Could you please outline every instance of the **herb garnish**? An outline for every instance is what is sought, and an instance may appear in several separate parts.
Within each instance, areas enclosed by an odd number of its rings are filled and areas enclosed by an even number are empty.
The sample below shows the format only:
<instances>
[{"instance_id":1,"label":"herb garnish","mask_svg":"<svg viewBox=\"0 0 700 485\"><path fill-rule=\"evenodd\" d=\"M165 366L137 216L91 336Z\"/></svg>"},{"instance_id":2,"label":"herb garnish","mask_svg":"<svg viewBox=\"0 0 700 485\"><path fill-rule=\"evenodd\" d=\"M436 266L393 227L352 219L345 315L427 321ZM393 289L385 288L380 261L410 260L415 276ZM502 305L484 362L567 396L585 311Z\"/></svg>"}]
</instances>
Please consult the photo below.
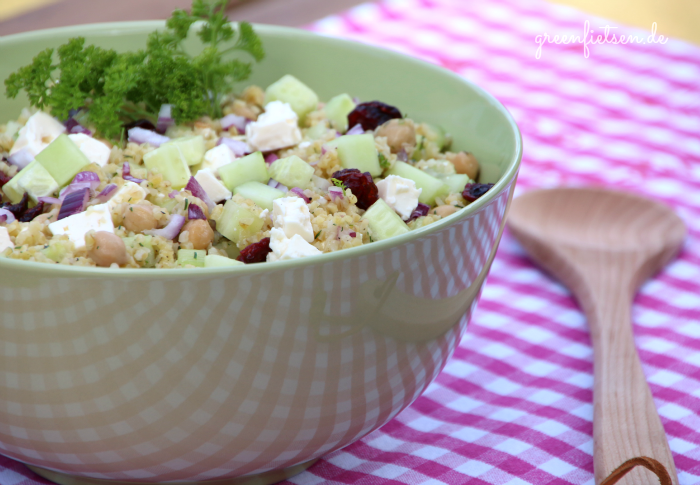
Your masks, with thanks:
<instances>
[{"instance_id":1,"label":"herb garnish","mask_svg":"<svg viewBox=\"0 0 700 485\"><path fill-rule=\"evenodd\" d=\"M381 168L385 169L390 167L390 163L386 156L382 153L380 151L379 156L379 163Z\"/></svg>"},{"instance_id":2,"label":"herb garnish","mask_svg":"<svg viewBox=\"0 0 700 485\"><path fill-rule=\"evenodd\" d=\"M260 40L249 23L241 22L235 30L224 15L228 0L193 0L191 13L178 9L174 11L164 31L155 31L149 35L146 48L135 52L118 53L113 50L85 44L85 39L81 37L71 39L57 49L57 61L51 47L38 54L29 65L23 67L5 80L7 97L14 98L23 90L28 96L30 104L41 109L49 108L53 116L63 120L69 118L74 110L86 109L86 121L106 137L117 139L122 135L124 122L144 118L156 120L161 104L172 104L172 115L177 123L192 121L205 114L215 118L221 117L221 103L236 83L248 79L252 67L251 62L228 58L235 50L245 52L258 62L264 58L264 51ZM183 44L193 24L202 21L197 33L204 46L202 52L194 56L186 52Z\"/></svg>"}]
</instances>

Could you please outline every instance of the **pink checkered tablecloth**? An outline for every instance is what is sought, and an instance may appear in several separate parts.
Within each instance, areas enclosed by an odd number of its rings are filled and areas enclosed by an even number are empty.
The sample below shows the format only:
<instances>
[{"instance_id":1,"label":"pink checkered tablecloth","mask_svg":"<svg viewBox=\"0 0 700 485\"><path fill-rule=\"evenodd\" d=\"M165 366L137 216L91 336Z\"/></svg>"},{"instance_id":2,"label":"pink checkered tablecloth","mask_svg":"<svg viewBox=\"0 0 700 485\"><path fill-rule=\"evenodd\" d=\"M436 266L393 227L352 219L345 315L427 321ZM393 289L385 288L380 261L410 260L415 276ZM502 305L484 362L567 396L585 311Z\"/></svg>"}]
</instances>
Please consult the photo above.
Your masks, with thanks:
<instances>
[{"instance_id":1,"label":"pink checkered tablecloth","mask_svg":"<svg viewBox=\"0 0 700 485\"><path fill-rule=\"evenodd\" d=\"M543 44L540 59L536 59L537 35L582 35L586 19L597 35L610 22L540 0L390 0L361 6L318 22L310 28L323 34L348 38L404 52L451 69L490 91L512 112L523 133L525 152L517 191L540 187L593 184L622 188L650 195L673 206L689 225L689 239L678 260L642 289L635 301L633 316L637 346L674 455L681 485L700 484L700 187L700 48L672 39L664 44L590 45L587 59L580 44ZM568 291L538 270L506 231L469 332L434 384L411 406L390 423L357 442L322 459L309 470L285 482L303 485L322 483L393 484L593 484L592 395L592 353L586 323ZM16 462L0 457L0 485L30 485L47 482ZM636 34L646 39L650 32L617 27L610 32Z\"/></svg>"}]
</instances>

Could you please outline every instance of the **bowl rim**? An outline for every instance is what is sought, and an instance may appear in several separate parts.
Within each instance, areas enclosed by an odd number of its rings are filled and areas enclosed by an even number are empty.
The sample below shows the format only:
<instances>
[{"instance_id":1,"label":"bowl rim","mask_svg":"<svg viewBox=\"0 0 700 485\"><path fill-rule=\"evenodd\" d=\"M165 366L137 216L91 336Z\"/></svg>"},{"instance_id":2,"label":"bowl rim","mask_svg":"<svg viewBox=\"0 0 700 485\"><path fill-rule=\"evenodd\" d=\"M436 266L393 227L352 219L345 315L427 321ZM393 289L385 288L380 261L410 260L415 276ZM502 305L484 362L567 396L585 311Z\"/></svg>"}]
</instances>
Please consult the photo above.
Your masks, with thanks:
<instances>
[{"instance_id":1,"label":"bowl rim","mask_svg":"<svg viewBox=\"0 0 700 485\"><path fill-rule=\"evenodd\" d=\"M287 270L298 267L330 263L383 251L433 234L470 217L496 199L515 181L522 158L522 135L515 121L503 104L487 91L463 77L449 70L421 59L391 50L352 40L329 36L302 29L264 24L252 23L258 32L304 37L308 39L320 39L331 44L347 46L392 58L398 58L457 80L465 84L481 96L503 115L510 128L515 139L515 155L509 162L505 171L491 189L486 194L456 213L429 225L392 238L313 257L294 260L278 261L273 264L260 264L229 267L197 268L147 268L107 268L51 264L0 257L0 269L20 270L32 273L43 273L47 276L59 277L78 276L93 277L166 279L173 277L243 276L281 270ZM162 28L165 24L165 20L146 20L82 24L19 33L0 37L0 45L10 45L28 40L40 40L45 37L77 31L82 35L88 35L93 32L103 34L106 30L113 29L123 32Z\"/></svg>"}]
</instances>

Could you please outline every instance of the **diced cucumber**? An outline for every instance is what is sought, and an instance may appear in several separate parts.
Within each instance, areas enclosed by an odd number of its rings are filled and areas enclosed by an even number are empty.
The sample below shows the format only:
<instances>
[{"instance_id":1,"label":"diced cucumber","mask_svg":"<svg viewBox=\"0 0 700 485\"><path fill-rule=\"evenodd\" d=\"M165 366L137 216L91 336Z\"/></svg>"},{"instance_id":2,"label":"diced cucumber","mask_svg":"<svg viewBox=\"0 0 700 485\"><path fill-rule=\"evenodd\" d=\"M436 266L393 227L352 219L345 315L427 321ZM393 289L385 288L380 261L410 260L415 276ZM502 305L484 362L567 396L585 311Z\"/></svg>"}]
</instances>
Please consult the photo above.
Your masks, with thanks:
<instances>
[{"instance_id":1,"label":"diced cucumber","mask_svg":"<svg viewBox=\"0 0 700 485\"><path fill-rule=\"evenodd\" d=\"M228 267L235 266L244 265L244 263L224 256L218 255L207 255L205 258L205 267Z\"/></svg>"},{"instance_id":2,"label":"diced cucumber","mask_svg":"<svg viewBox=\"0 0 700 485\"><path fill-rule=\"evenodd\" d=\"M378 152L375 146L374 136L371 134L363 134L361 135L347 135L337 138L334 143L338 150L338 154L341 164L344 168L354 168L358 169L362 172L368 172L373 176L381 175L382 169L379 163L379 159Z\"/></svg>"},{"instance_id":3,"label":"diced cucumber","mask_svg":"<svg viewBox=\"0 0 700 485\"><path fill-rule=\"evenodd\" d=\"M155 197L148 199L153 201L152 203L167 210L169 213L172 212L179 202L176 198L171 198L167 196L162 197Z\"/></svg>"},{"instance_id":4,"label":"diced cucumber","mask_svg":"<svg viewBox=\"0 0 700 485\"><path fill-rule=\"evenodd\" d=\"M185 160L189 166L194 166L200 164L203 160L206 150L205 142L203 136L197 135L198 136L193 136L175 139L167 144L177 145L181 152Z\"/></svg>"},{"instance_id":5,"label":"diced cucumber","mask_svg":"<svg viewBox=\"0 0 700 485\"><path fill-rule=\"evenodd\" d=\"M422 135L416 134L416 145L413 153L411 158L415 161L420 161L423 156L423 151L426 137Z\"/></svg>"},{"instance_id":6,"label":"diced cucumber","mask_svg":"<svg viewBox=\"0 0 700 485\"><path fill-rule=\"evenodd\" d=\"M197 267L205 267L206 250L201 250L179 249L177 255L177 263L182 266L189 265L187 264Z\"/></svg>"},{"instance_id":7,"label":"diced cucumber","mask_svg":"<svg viewBox=\"0 0 700 485\"><path fill-rule=\"evenodd\" d=\"M155 253L152 244L152 236L148 235L137 235L135 236L122 238L126 246L135 249L144 249L148 251L148 255L143 259L141 261L143 267L150 268L155 267Z\"/></svg>"},{"instance_id":8,"label":"diced cucumber","mask_svg":"<svg viewBox=\"0 0 700 485\"><path fill-rule=\"evenodd\" d=\"M298 187L302 189L306 189L310 186L312 178L314 174L314 168L297 156L294 155L289 157L279 159L272 163L270 167L270 177L282 184L290 188Z\"/></svg>"},{"instance_id":9,"label":"diced cucumber","mask_svg":"<svg viewBox=\"0 0 700 485\"><path fill-rule=\"evenodd\" d=\"M397 161L394 166L388 171L388 175L397 175L414 181L417 188L422 189L421 195L419 197L419 202L429 205L434 205L436 197L446 197L450 192L450 188L445 182L414 167L405 162Z\"/></svg>"},{"instance_id":10,"label":"diced cucumber","mask_svg":"<svg viewBox=\"0 0 700 485\"><path fill-rule=\"evenodd\" d=\"M68 184L81 169L90 164L89 160L72 140L66 134L61 134L50 144L35 157L35 160L43 166L60 187Z\"/></svg>"},{"instance_id":11,"label":"diced cucumber","mask_svg":"<svg viewBox=\"0 0 700 485\"><path fill-rule=\"evenodd\" d=\"M271 211L273 210L273 200L283 197L285 193L279 190L258 182L252 181L236 187L233 192L243 197L252 201L261 208Z\"/></svg>"},{"instance_id":12,"label":"diced cucumber","mask_svg":"<svg viewBox=\"0 0 700 485\"><path fill-rule=\"evenodd\" d=\"M267 88L265 95L265 103L267 103L278 100L289 104L297 114L301 120L310 112L316 109L319 101L318 97L315 92L292 75L287 74Z\"/></svg>"},{"instance_id":13,"label":"diced cucumber","mask_svg":"<svg viewBox=\"0 0 700 485\"><path fill-rule=\"evenodd\" d=\"M368 221L372 239L376 241L384 239L409 232L409 228L397 213L382 199L378 199L365 213L361 218Z\"/></svg>"},{"instance_id":14,"label":"diced cucumber","mask_svg":"<svg viewBox=\"0 0 700 485\"><path fill-rule=\"evenodd\" d=\"M356 106L355 103L349 95L344 93L334 97L326 103L325 110L326 114L335 129L344 134L348 128L348 114L354 110Z\"/></svg>"},{"instance_id":15,"label":"diced cucumber","mask_svg":"<svg viewBox=\"0 0 700 485\"><path fill-rule=\"evenodd\" d=\"M321 121L307 130L306 131L306 136L311 139L316 140L322 138L326 133L329 129L325 121Z\"/></svg>"},{"instance_id":16,"label":"diced cucumber","mask_svg":"<svg viewBox=\"0 0 700 485\"><path fill-rule=\"evenodd\" d=\"M191 175L189 166L178 144L171 143L167 143L154 150L144 155L143 159L148 171L157 170L166 180L170 182L173 188L178 190L185 187L188 182Z\"/></svg>"},{"instance_id":17,"label":"diced cucumber","mask_svg":"<svg viewBox=\"0 0 700 485\"><path fill-rule=\"evenodd\" d=\"M253 235L259 231L262 227L264 222L262 218L246 207L239 204L232 200L228 200L224 206L223 214L217 219L216 223L217 231L230 240L236 243L245 238Z\"/></svg>"},{"instance_id":18,"label":"diced cucumber","mask_svg":"<svg viewBox=\"0 0 700 485\"><path fill-rule=\"evenodd\" d=\"M64 240L52 240L49 244L49 246L41 250L44 255L50 259L58 263L64 259L73 249L72 245L70 241Z\"/></svg>"},{"instance_id":19,"label":"diced cucumber","mask_svg":"<svg viewBox=\"0 0 700 485\"><path fill-rule=\"evenodd\" d=\"M262 183L267 183L270 177L267 167L261 152L256 152L235 160L230 163L219 167L219 175L225 186L232 192L238 186L250 181L254 181Z\"/></svg>"},{"instance_id":20,"label":"diced cucumber","mask_svg":"<svg viewBox=\"0 0 700 485\"><path fill-rule=\"evenodd\" d=\"M443 151L450 147L452 141L451 136L447 133L445 129L440 126L432 124L427 123L425 124L429 129L425 131L427 131L426 136L427 139L437 144L440 151Z\"/></svg>"},{"instance_id":21,"label":"diced cucumber","mask_svg":"<svg viewBox=\"0 0 700 485\"><path fill-rule=\"evenodd\" d=\"M469 178L466 174L456 174L454 175L450 175L443 178L443 182L447 184L450 190L450 193L462 193L467 183L471 182Z\"/></svg>"},{"instance_id":22,"label":"diced cucumber","mask_svg":"<svg viewBox=\"0 0 700 485\"><path fill-rule=\"evenodd\" d=\"M14 203L18 203L22 198L25 192L29 194L30 198L36 203L39 197L52 195L59 188L58 184L44 167L36 160L28 165L13 177L2 189L9 199Z\"/></svg>"}]
</instances>

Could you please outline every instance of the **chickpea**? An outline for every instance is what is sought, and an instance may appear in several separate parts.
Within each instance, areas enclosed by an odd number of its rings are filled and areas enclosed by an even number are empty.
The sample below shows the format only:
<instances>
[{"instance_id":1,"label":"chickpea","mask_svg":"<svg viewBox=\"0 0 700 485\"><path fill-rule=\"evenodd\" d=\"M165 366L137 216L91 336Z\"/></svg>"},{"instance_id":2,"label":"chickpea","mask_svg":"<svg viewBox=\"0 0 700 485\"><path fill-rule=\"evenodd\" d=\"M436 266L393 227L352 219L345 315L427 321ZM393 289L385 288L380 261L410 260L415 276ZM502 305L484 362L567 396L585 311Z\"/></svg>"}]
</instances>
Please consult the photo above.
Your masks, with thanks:
<instances>
[{"instance_id":1,"label":"chickpea","mask_svg":"<svg viewBox=\"0 0 700 485\"><path fill-rule=\"evenodd\" d=\"M393 153L397 153L406 146L410 149L415 146L416 142L414 125L410 120L398 119L392 119L378 127L375 135L387 138L387 143Z\"/></svg>"},{"instance_id":2,"label":"chickpea","mask_svg":"<svg viewBox=\"0 0 700 485\"><path fill-rule=\"evenodd\" d=\"M259 106L263 107L265 99L265 94L263 90L257 86L253 85L244 89L242 96L243 100L247 103L253 105Z\"/></svg>"},{"instance_id":3,"label":"chickpea","mask_svg":"<svg viewBox=\"0 0 700 485\"><path fill-rule=\"evenodd\" d=\"M479 171L479 163L472 153L468 152L461 152L457 153L447 153L446 158L453 163L455 169L458 174L466 174L470 179L475 180L477 179Z\"/></svg>"},{"instance_id":4,"label":"chickpea","mask_svg":"<svg viewBox=\"0 0 700 485\"><path fill-rule=\"evenodd\" d=\"M257 120L258 116L261 110L255 106L248 105L245 101L239 100L235 100L233 106L233 113L239 116L242 116L248 119L253 121Z\"/></svg>"},{"instance_id":5,"label":"chickpea","mask_svg":"<svg viewBox=\"0 0 700 485\"><path fill-rule=\"evenodd\" d=\"M432 211L436 214L444 218L458 211L458 208L454 206L450 205L442 205L437 207Z\"/></svg>"},{"instance_id":6,"label":"chickpea","mask_svg":"<svg viewBox=\"0 0 700 485\"><path fill-rule=\"evenodd\" d=\"M88 256L99 266L108 268L111 264L116 263L121 266L128 262L128 257L125 244L120 237L110 232L104 231L98 231L93 234L94 242L92 247L88 252Z\"/></svg>"},{"instance_id":7,"label":"chickpea","mask_svg":"<svg viewBox=\"0 0 700 485\"><path fill-rule=\"evenodd\" d=\"M127 231L131 231L137 233L141 233L146 230L151 230L156 228L158 224L150 206L142 205L130 205L126 211L123 221L123 224Z\"/></svg>"},{"instance_id":8,"label":"chickpea","mask_svg":"<svg viewBox=\"0 0 700 485\"><path fill-rule=\"evenodd\" d=\"M189 234L189 240L193 245L194 249L202 250L207 248L214 238L214 232L209 224L206 220L199 219L195 219L187 222L182 228L182 232L187 231Z\"/></svg>"}]
</instances>

